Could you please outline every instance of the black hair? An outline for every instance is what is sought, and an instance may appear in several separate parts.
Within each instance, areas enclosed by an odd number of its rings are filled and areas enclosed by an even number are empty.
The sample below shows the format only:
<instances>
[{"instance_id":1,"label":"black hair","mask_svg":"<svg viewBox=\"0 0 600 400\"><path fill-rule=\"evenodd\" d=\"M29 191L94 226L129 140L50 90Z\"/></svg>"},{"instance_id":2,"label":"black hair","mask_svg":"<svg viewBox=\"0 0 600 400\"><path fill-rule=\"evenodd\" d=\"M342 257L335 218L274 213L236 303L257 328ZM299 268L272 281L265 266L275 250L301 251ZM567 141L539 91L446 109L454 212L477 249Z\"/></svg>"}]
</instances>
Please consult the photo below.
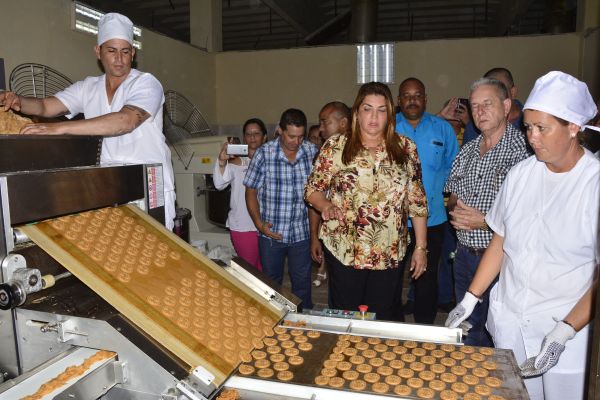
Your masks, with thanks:
<instances>
[{"instance_id":1,"label":"black hair","mask_svg":"<svg viewBox=\"0 0 600 400\"><path fill-rule=\"evenodd\" d=\"M292 125L298 127L303 127L306 132L307 120L306 116L302 110L291 108L284 111L281 116L279 126L283 132L286 130L288 125Z\"/></svg>"},{"instance_id":2,"label":"black hair","mask_svg":"<svg viewBox=\"0 0 600 400\"><path fill-rule=\"evenodd\" d=\"M266 127L264 123L261 119L257 118L250 118L244 123L243 128L243 132L241 133L245 133L245 130L247 126L251 124L255 124L258 125L263 135L267 135L267 131Z\"/></svg>"}]
</instances>

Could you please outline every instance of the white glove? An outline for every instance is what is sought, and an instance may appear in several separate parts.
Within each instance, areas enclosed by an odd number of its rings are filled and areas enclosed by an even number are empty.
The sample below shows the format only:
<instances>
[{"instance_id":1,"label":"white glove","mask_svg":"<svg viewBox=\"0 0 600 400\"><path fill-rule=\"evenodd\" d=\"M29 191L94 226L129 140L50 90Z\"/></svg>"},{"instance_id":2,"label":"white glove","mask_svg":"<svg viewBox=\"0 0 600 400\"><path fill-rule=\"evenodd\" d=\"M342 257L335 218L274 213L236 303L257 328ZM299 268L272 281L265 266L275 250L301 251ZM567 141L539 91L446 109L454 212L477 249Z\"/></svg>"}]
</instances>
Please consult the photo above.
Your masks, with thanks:
<instances>
[{"instance_id":1,"label":"white glove","mask_svg":"<svg viewBox=\"0 0 600 400\"><path fill-rule=\"evenodd\" d=\"M576 333L575 329L568 324L562 321L557 321L556 325L552 331L546 335L542 343L540 351L538 355L527 359L520 367L522 376L526 378L542 375L556 365L562 352L564 351L566 342L574 337Z\"/></svg>"},{"instance_id":2,"label":"white glove","mask_svg":"<svg viewBox=\"0 0 600 400\"><path fill-rule=\"evenodd\" d=\"M456 328L465 320L471 315L475 307L481 300L469 292L466 292L461 302L452 310L450 312L445 323L445 326L451 328Z\"/></svg>"}]
</instances>

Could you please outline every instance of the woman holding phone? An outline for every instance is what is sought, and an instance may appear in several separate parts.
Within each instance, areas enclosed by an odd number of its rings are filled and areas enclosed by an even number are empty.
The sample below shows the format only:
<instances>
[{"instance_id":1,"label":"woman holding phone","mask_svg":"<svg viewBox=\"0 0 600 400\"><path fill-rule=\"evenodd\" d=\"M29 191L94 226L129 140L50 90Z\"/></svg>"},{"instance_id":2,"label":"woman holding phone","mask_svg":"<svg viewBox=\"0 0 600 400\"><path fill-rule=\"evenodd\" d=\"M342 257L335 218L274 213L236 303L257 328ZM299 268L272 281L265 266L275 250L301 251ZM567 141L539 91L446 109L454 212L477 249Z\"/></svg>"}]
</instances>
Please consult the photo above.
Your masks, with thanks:
<instances>
[{"instance_id":1,"label":"woman holding phone","mask_svg":"<svg viewBox=\"0 0 600 400\"><path fill-rule=\"evenodd\" d=\"M258 247L258 235L254 224L248 213L245 200L245 189L243 182L249 163L255 152L267 139L267 131L264 122L257 118L251 118L243 124L243 138L248 147L248 156L231 155L228 151L229 142L224 143L213 171L213 181L217 190L224 190L227 186L231 185L230 209L226 225L230 230L231 240L237 255L242 258L262 272L262 267Z\"/></svg>"}]
</instances>

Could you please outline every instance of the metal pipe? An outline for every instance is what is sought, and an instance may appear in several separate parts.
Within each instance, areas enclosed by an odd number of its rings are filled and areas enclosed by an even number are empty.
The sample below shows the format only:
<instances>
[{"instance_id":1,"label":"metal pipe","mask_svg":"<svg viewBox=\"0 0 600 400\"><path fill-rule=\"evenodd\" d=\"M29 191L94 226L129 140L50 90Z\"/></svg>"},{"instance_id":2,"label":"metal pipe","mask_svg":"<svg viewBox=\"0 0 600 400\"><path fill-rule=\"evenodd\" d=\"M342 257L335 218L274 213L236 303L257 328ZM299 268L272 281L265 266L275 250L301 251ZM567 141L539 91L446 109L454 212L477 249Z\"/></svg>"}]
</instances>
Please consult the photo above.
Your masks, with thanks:
<instances>
[{"instance_id":1,"label":"metal pipe","mask_svg":"<svg viewBox=\"0 0 600 400\"><path fill-rule=\"evenodd\" d=\"M350 40L354 43L363 43L372 42L376 40L378 1L376 0L352 0L351 7L352 13L350 29Z\"/></svg>"}]
</instances>

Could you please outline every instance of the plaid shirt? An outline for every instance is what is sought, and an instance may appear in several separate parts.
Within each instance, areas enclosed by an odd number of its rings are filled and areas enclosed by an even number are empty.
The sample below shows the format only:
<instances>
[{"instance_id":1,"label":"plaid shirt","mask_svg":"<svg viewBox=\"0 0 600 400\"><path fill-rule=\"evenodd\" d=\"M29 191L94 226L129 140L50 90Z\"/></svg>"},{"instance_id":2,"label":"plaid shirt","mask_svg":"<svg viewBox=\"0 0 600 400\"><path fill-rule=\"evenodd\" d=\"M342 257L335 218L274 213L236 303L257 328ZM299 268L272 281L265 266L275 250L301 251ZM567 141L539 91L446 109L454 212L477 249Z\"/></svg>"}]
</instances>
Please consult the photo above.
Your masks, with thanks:
<instances>
[{"instance_id":1,"label":"plaid shirt","mask_svg":"<svg viewBox=\"0 0 600 400\"><path fill-rule=\"evenodd\" d=\"M509 170L516 164L529 156L524 134L509 123L503 136L496 145L480 158L481 135L477 138L464 145L455 159L448 179L446 183L444 191L454 193L466 204L486 214L492 206L496 196ZM480 249L487 248L492 238L491 230L474 229L476 230L457 230L457 236L460 244L468 247Z\"/></svg>"},{"instance_id":2,"label":"plaid shirt","mask_svg":"<svg viewBox=\"0 0 600 400\"><path fill-rule=\"evenodd\" d=\"M272 223L271 231L279 233L283 236L282 243L292 243L309 239L308 211L303 197L305 184L312 168L312 163L318 150L311 142L304 141L297 152L295 163L290 163L280 146L279 140L273 140L261 146L254 155L248 168L243 184L258 191L258 197L261 219Z\"/></svg>"}]
</instances>

